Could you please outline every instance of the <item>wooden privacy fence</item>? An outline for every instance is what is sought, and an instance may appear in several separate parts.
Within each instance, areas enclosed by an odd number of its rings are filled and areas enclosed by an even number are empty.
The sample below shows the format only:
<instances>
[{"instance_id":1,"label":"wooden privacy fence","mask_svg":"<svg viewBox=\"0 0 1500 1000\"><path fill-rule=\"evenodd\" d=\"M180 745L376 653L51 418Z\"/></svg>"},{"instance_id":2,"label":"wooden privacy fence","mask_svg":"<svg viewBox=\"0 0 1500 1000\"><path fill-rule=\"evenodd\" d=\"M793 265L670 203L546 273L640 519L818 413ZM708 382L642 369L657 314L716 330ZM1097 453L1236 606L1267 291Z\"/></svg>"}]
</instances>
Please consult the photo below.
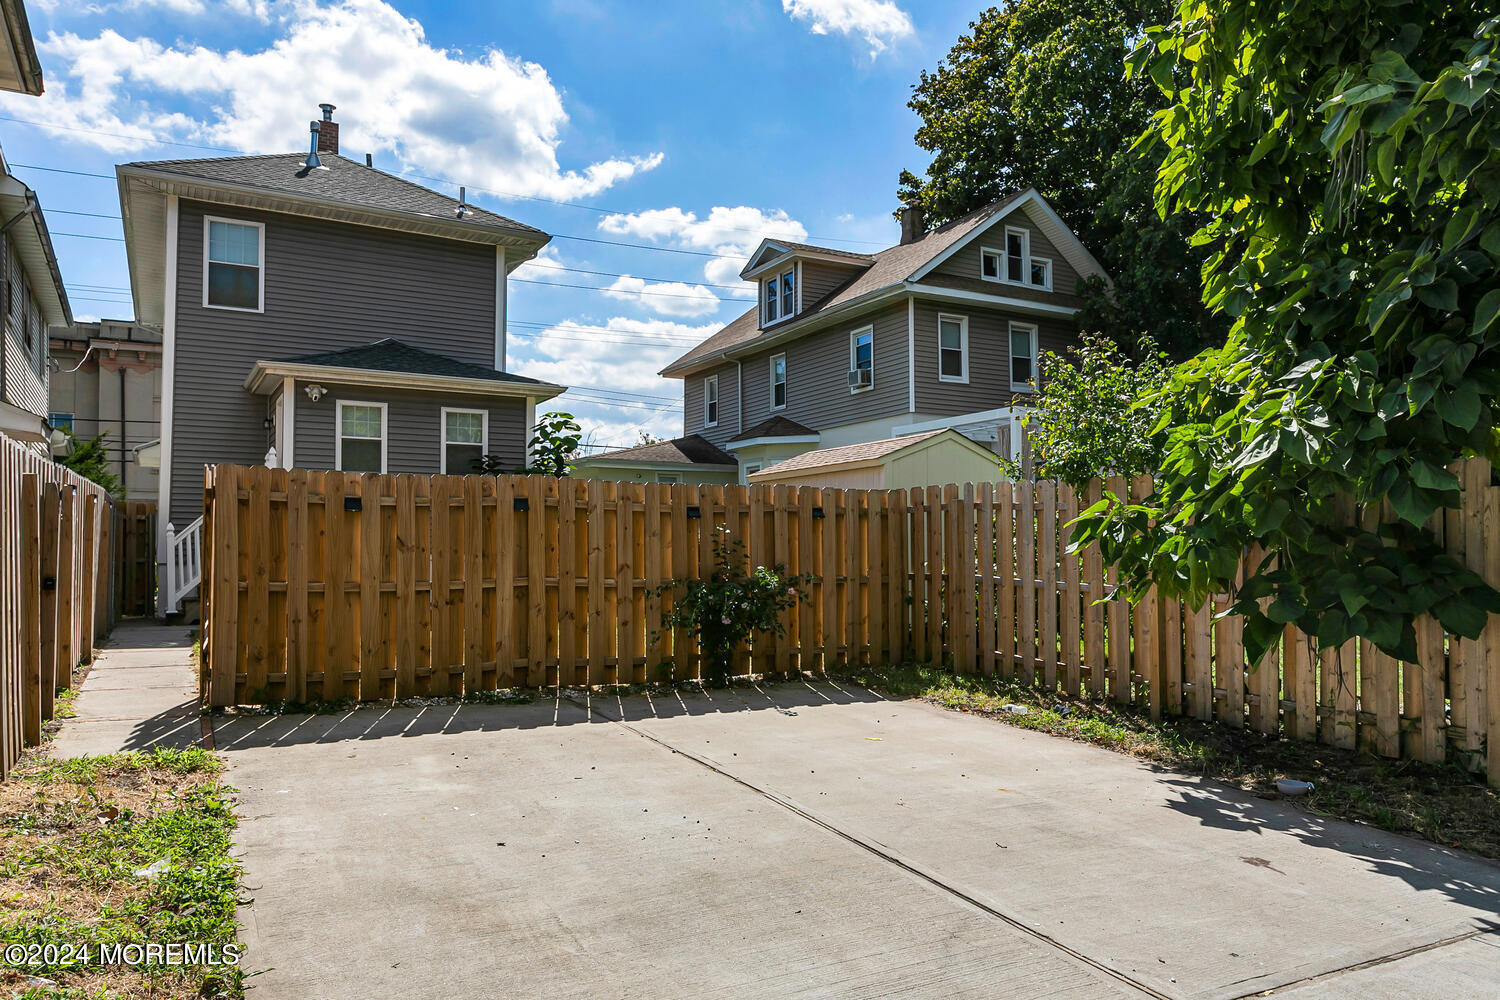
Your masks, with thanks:
<instances>
[{"instance_id":1,"label":"wooden privacy fence","mask_svg":"<svg viewBox=\"0 0 1500 1000\"><path fill-rule=\"evenodd\" d=\"M115 593L116 612L119 617L152 615L156 607L156 545L157 503L132 501L116 504L115 531L116 544L115 559L117 569Z\"/></svg>"},{"instance_id":2,"label":"wooden privacy fence","mask_svg":"<svg viewBox=\"0 0 1500 1000\"><path fill-rule=\"evenodd\" d=\"M53 716L55 694L70 684L72 667L90 658L95 640L113 624L113 537L115 526L110 498L100 487L9 439L0 437L0 779L7 775L24 748L40 743L42 724Z\"/></svg>"},{"instance_id":3,"label":"wooden privacy fence","mask_svg":"<svg viewBox=\"0 0 1500 1000\"><path fill-rule=\"evenodd\" d=\"M585 685L699 677L699 654L689 633L659 633L666 580L698 577L711 568L714 529L724 527L745 543L750 565L778 565L816 578L785 617L786 636L761 638L741 653L739 672L775 675L905 659L1015 679L1053 691L1146 706L1156 715L1181 715L1395 756L1440 760L1452 749L1470 766L1482 766L1485 745L1500 745L1500 683L1490 683L1500 634L1462 643L1424 622L1421 665L1399 663L1360 642L1321 652L1294 631L1259 665L1246 664L1238 619L1213 619L1228 597L1196 610L1150 593L1136 605L1113 597L1115 576L1094 546L1069 554L1069 522L1106 489L1118 496L1146 496L1150 480L1094 482L1081 498L1068 486L1042 481L879 491L802 487L627 484L538 477L418 477L219 466L206 471L203 697L208 704L458 695L514 686ZM1488 465L1466 466L1466 507L1439 524L1450 550L1500 582L1500 491L1490 487Z\"/></svg>"}]
</instances>

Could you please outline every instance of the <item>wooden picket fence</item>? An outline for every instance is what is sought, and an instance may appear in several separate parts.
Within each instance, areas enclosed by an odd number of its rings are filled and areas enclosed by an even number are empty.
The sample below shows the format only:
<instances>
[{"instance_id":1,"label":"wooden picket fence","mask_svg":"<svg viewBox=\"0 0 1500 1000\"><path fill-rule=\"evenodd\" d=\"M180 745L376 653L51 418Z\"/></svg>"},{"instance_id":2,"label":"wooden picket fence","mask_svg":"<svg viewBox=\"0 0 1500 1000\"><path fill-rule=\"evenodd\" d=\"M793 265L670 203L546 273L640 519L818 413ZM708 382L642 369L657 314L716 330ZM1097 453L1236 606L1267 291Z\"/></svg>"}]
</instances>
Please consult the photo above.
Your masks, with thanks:
<instances>
[{"instance_id":1,"label":"wooden picket fence","mask_svg":"<svg viewBox=\"0 0 1500 1000\"><path fill-rule=\"evenodd\" d=\"M0 437L0 778L7 776L23 749L40 743L42 724L53 717L55 694L70 685L72 668L91 657L95 639L111 628L114 619L112 539L116 528L110 498L100 487L9 439Z\"/></svg>"},{"instance_id":2,"label":"wooden picket fence","mask_svg":"<svg viewBox=\"0 0 1500 1000\"><path fill-rule=\"evenodd\" d=\"M1070 554L1068 524L1106 489L1117 496L1146 496L1150 480L1094 482L1082 497L1068 486L1044 481L877 491L806 487L657 485L526 477L395 476L220 466L206 470L203 698L208 705L455 695L513 687L628 683L699 677L700 657L690 634L658 630L673 578L697 578L712 568L714 532L722 527L745 544L749 565L775 565L816 578L785 617L785 636L760 638L741 653L739 672L775 676L903 660L1016 679L1064 694L1141 705L1156 715L1181 715L1395 756L1440 760L1450 753L1477 770L1488 746L1500 745L1500 682L1492 682L1500 634L1462 643L1424 622L1421 665L1401 664L1360 642L1322 652L1294 631L1260 664L1246 664L1239 620L1217 616L1228 596L1197 609L1150 594L1135 605L1115 596L1116 573L1092 545ZM1500 490L1490 487L1488 464L1467 465L1468 505L1439 524L1450 549L1500 583Z\"/></svg>"}]
</instances>

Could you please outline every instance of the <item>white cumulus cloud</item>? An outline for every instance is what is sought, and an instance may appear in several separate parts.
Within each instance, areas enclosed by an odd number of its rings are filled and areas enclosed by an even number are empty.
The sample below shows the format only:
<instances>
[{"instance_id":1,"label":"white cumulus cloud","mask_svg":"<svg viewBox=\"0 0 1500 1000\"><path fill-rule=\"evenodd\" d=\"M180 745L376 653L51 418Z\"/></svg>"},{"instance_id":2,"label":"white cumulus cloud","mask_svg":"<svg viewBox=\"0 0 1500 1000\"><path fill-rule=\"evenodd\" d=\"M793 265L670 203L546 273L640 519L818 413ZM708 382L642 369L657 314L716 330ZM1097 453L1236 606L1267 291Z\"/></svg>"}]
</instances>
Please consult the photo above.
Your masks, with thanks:
<instances>
[{"instance_id":1,"label":"white cumulus cloud","mask_svg":"<svg viewBox=\"0 0 1500 1000\"><path fill-rule=\"evenodd\" d=\"M307 124L323 101L337 105L343 151L355 156L372 151L378 162L449 178L498 193L568 198L591 196L661 162L661 153L612 158L568 169L557 158L568 116L560 93L544 67L490 47L474 55L432 47L421 25L382 0L301 1L277 7L280 36L263 49L244 51L126 36L109 28L90 38L71 32L51 35L38 45L48 60L48 90L41 99L4 95L3 107L87 132L62 133L119 154L150 147L153 136L253 152L299 151L307 143ZM254 0L233 0L241 12L261 15L270 8ZM196 0L135 0L188 9Z\"/></svg>"},{"instance_id":2,"label":"white cumulus cloud","mask_svg":"<svg viewBox=\"0 0 1500 1000\"><path fill-rule=\"evenodd\" d=\"M910 16L900 7L889 0L782 0L783 10L795 20L809 22L811 31L816 34L838 33L847 36L859 35L868 45L872 60L895 42L914 35L914 27Z\"/></svg>"},{"instance_id":3,"label":"white cumulus cloud","mask_svg":"<svg viewBox=\"0 0 1500 1000\"><path fill-rule=\"evenodd\" d=\"M731 296L754 297L754 287L740 281L738 276L752 251L767 237L799 242L807 241L807 229L781 209L769 211L748 206L716 206L704 217L677 207L606 216L598 224L600 230L611 234L646 239L672 246L722 255L705 259L704 278L711 284L734 286L723 290Z\"/></svg>"},{"instance_id":4,"label":"white cumulus cloud","mask_svg":"<svg viewBox=\"0 0 1500 1000\"><path fill-rule=\"evenodd\" d=\"M619 277L609 286L605 294L612 298L637 302L643 307L662 315L691 317L707 315L718 310L720 300L712 291L702 285L682 282L654 282L626 274Z\"/></svg>"},{"instance_id":5,"label":"white cumulus cloud","mask_svg":"<svg viewBox=\"0 0 1500 1000\"><path fill-rule=\"evenodd\" d=\"M616 446L634 445L641 430L666 439L682 436L682 382L661 378L656 372L719 329L719 324L693 325L665 319L641 319L614 316L599 324L567 319L537 333L520 336L512 332L513 369L520 374L575 388L551 402L543 409L573 413L589 442Z\"/></svg>"}]
</instances>

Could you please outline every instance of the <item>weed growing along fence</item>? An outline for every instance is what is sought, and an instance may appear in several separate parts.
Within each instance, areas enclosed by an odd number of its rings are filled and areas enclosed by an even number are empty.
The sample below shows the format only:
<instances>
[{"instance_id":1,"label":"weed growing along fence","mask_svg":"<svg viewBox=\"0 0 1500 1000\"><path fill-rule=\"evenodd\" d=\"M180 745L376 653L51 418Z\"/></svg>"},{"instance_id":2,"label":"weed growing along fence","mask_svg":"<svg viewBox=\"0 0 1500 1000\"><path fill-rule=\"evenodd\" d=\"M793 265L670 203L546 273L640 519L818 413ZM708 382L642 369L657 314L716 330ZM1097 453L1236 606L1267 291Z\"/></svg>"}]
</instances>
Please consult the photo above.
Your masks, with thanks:
<instances>
[{"instance_id":1,"label":"weed growing along fence","mask_svg":"<svg viewBox=\"0 0 1500 1000\"><path fill-rule=\"evenodd\" d=\"M1498 746L1494 641L1449 641L1434 625L1422 634L1422 666L1399 663L1360 642L1321 653L1295 632L1262 665L1246 665L1236 618L1213 619L1227 599L1197 610L1150 595L1136 605L1112 598L1114 577L1093 546L1069 554L1067 523L1104 490L1144 497L1149 480L1095 482L1084 497L1049 481L890 491L605 483L541 477L399 476L218 466L206 473L204 699L209 705L469 694L513 686L592 685L699 677L700 655L687 632L658 630L672 596L658 594L662 583L711 570L713 529L722 525L745 544L749 562L815 578L785 615L785 632L740 649L737 672L778 675L905 659L1018 678L1050 690L1149 706L1153 714L1182 715L1380 753L1434 761L1452 750L1473 767L1482 766L1487 731ZM1450 549L1500 580L1500 491L1489 486L1489 465L1474 462L1467 471L1470 505L1441 524Z\"/></svg>"}]
</instances>

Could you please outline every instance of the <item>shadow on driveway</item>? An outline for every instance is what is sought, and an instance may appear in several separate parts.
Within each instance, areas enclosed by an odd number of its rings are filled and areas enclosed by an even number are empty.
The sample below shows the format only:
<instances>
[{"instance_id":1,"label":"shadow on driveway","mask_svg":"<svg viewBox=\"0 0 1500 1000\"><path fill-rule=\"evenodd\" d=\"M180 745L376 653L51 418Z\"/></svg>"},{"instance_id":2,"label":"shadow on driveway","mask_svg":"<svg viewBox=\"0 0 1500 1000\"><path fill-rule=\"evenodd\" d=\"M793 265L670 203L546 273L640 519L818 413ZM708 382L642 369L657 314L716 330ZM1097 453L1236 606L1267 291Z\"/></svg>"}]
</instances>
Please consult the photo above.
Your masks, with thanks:
<instances>
[{"instance_id":1,"label":"shadow on driveway","mask_svg":"<svg viewBox=\"0 0 1500 1000\"><path fill-rule=\"evenodd\" d=\"M862 687L825 681L746 685L701 691L668 690L634 694L565 689L543 689L532 701L495 704L445 704L416 707L371 703L333 714L219 715L212 718L215 749L229 752L255 748L480 732L496 732L581 724L598 724L616 720L629 722L765 712L795 715L802 708L884 702L885 697Z\"/></svg>"}]
</instances>

